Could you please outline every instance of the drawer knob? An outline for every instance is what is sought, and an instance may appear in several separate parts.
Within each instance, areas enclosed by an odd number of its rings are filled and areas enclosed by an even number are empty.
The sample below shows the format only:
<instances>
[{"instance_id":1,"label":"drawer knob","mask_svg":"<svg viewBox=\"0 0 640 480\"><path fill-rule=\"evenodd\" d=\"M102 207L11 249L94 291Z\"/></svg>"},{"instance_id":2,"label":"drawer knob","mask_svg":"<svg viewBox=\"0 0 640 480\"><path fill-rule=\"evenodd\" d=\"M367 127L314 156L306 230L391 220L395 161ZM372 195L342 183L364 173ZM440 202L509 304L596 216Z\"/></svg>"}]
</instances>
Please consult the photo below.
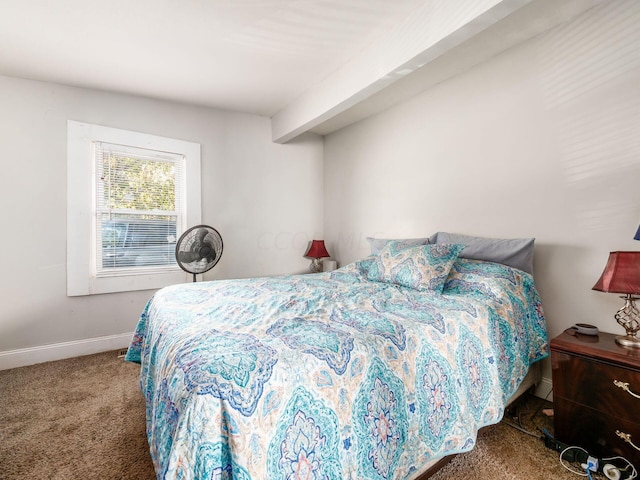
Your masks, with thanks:
<instances>
[{"instance_id":1,"label":"drawer knob","mask_svg":"<svg viewBox=\"0 0 640 480\"><path fill-rule=\"evenodd\" d=\"M630 390L629 385L629 383L616 380L613 381L613 382L615 386L621 388L628 393L634 397L640 399L640 395L636 394Z\"/></svg>"},{"instance_id":2,"label":"drawer knob","mask_svg":"<svg viewBox=\"0 0 640 480\"><path fill-rule=\"evenodd\" d=\"M631 435L627 433L621 432L618 430L615 431L616 435L628 443L634 448L639 451L640 451L640 447L636 446L632 441L631 439Z\"/></svg>"}]
</instances>

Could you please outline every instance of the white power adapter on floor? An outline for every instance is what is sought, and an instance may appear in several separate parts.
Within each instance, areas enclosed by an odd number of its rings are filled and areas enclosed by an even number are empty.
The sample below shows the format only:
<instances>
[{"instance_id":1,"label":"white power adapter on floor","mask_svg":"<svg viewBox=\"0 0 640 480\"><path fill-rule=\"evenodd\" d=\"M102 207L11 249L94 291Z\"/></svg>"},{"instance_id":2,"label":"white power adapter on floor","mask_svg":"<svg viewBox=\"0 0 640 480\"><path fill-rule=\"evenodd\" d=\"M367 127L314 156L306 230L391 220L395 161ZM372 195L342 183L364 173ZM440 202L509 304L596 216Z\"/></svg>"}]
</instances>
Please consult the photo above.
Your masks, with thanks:
<instances>
[{"instance_id":1,"label":"white power adapter on floor","mask_svg":"<svg viewBox=\"0 0 640 480\"><path fill-rule=\"evenodd\" d=\"M605 464L603 467L603 474L610 480L620 480L621 478L621 473L619 469L615 465L609 464Z\"/></svg>"}]
</instances>

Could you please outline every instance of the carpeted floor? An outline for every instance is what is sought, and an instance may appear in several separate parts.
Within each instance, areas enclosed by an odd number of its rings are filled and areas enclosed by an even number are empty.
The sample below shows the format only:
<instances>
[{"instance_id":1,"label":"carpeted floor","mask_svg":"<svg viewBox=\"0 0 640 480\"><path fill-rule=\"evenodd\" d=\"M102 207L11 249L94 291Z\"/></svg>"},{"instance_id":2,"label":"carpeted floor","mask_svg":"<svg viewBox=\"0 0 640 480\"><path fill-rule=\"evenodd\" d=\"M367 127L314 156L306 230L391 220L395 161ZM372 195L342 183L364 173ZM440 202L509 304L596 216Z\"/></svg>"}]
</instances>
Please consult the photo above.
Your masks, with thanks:
<instances>
[{"instance_id":1,"label":"carpeted floor","mask_svg":"<svg viewBox=\"0 0 640 480\"><path fill-rule=\"evenodd\" d=\"M145 414L144 401L137 384L139 366L124 362L115 352L93 355L9 370L0 371L0 390L3 406L0 417L0 480L50 479L134 479L139 480L155 478L145 434Z\"/></svg>"},{"instance_id":2,"label":"carpeted floor","mask_svg":"<svg viewBox=\"0 0 640 480\"><path fill-rule=\"evenodd\" d=\"M126 363L113 352L93 355L4 371L0 371L0 390L3 406L0 416L0 480L79 479L151 480L155 478L146 440L144 400L138 388L139 365ZM476 448L470 452L459 456L434 476L433 480L458 479L508 479L521 480L575 479L579 477L565 470L559 463L557 454L545 448L542 442L503 423L485 429L479 436ZM534 397L527 397L516 404L508 419L518 421L513 415L518 415L526 429L533 430L539 427L552 428L552 421L539 412L531 419L535 412L549 405Z\"/></svg>"}]
</instances>

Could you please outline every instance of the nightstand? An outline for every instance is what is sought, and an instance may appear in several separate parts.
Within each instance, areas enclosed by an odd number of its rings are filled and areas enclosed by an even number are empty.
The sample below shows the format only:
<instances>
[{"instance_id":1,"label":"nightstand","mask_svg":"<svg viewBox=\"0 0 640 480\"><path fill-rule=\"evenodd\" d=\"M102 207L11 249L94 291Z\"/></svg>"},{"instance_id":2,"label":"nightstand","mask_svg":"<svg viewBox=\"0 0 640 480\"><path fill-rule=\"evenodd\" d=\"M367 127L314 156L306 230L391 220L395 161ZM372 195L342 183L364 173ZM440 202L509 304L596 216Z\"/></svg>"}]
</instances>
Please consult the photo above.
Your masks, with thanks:
<instances>
[{"instance_id":1,"label":"nightstand","mask_svg":"<svg viewBox=\"0 0 640 480\"><path fill-rule=\"evenodd\" d=\"M640 350L620 347L615 342L615 334L601 333L597 336L563 333L550 342L553 383L554 431L556 439L566 444L583 447L592 455L599 457L623 456L636 467L640 468Z\"/></svg>"}]
</instances>

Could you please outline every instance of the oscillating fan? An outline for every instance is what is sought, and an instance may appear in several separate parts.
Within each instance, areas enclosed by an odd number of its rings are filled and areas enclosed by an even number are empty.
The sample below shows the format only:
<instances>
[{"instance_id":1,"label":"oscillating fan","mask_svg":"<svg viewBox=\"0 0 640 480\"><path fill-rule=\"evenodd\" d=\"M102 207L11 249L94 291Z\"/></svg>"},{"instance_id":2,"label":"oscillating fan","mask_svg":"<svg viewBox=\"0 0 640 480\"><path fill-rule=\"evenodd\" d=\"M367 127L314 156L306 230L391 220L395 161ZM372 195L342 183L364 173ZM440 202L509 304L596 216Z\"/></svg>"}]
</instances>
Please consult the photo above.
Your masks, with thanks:
<instances>
[{"instance_id":1,"label":"oscillating fan","mask_svg":"<svg viewBox=\"0 0 640 480\"><path fill-rule=\"evenodd\" d=\"M176 244L175 254L176 260L181 269L189 273L193 274L193 281L196 282L196 275L204 273L214 267L218 262L221 257L223 249L223 244L221 236L217 230L212 227L205 225L198 225L188 229L181 235Z\"/></svg>"}]
</instances>

